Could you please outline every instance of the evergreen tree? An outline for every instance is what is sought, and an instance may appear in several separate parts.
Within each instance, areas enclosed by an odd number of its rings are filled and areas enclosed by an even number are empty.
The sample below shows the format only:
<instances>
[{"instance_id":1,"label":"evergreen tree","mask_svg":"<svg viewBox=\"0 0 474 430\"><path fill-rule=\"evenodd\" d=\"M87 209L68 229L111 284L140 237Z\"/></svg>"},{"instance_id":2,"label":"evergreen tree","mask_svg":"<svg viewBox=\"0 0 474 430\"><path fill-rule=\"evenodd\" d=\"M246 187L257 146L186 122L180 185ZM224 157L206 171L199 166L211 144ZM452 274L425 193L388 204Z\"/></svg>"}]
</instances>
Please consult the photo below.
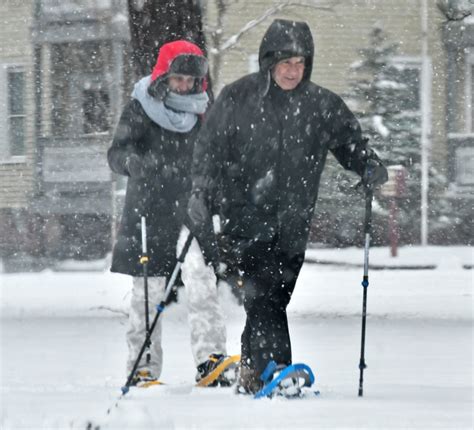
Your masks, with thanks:
<instances>
[{"instance_id":1,"label":"evergreen tree","mask_svg":"<svg viewBox=\"0 0 474 430\"><path fill-rule=\"evenodd\" d=\"M390 43L383 29L375 26L369 34L369 46L360 50L361 60L351 66L354 77L351 82L351 90L344 98L361 123L363 132L386 166L400 165L406 168L406 192L398 201L399 211L400 238L402 243L419 243L420 238L421 170L421 148L420 144L421 124L420 87L418 66L407 63L396 62L397 44ZM355 220L346 226L348 238L357 234L361 224L363 206L350 193L342 192L335 186L341 179L350 177L333 164L326 174L327 194L323 199L326 211L334 213L337 211L342 220ZM376 240L386 243L387 217L390 200L377 193L374 208ZM432 195L442 195L447 180L431 167L430 174L430 191Z\"/></svg>"},{"instance_id":2,"label":"evergreen tree","mask_svg":"<svg viewBox=\"0 0 474 430\"><path fill-rule=\"evenodd\" d=\"M351 68L356 76L352 83L353 89L348 101L355 104L354 110L360 121L364 134L369 138L372 145L386 165L402 165L407 171L405 195L399 199L399 221L402 242L418 244L420 235L421 173L421 151L420 142L421 130L419 70L409 64L393 62L397 51L397 45L389 42L384 30L379 27L373 27L369 37L369 47L361 51L362 60ZM389 202L385 198L379 197L380 206L387 210ZM370 78L359 77L364 74Z\"/></svg>"},{"instance_id":3,"label":"evergreen tree","mask_svg":"<svg viewBox=\"0 0 474 430\"><path fill-rule=\"evenodd\" d=\"M392 110L392 103L387 93L394 92L396 85L387 77L388 60L397 50L396 44L387 44L383 29L375 28L370 32L369 47L360 50L361 60L352 65L351 69L356 77L351 83L351 91L344 95L344 99L360 122L364 136L369 138L371 147L375 149L386 165L387 159L384 153L389 145L388 138L390 131L385 119ZM322 237L325 242L329 240L331 245L342 246L361 242L362 237L361 232L364 213L363 199L360 191L356 190L354 186L358 180L357 176L350 172L344 171L330 156L322 180L321 194L315 219L315 239ZM373 213L373 217L382 216L381 226L383 225L386 213L376 196ZM380 235L375 234L375 242L385 242L383 230ZM335 214L334 224L325 223L330 214ZM377 223L374 221L375 233L377 233Z\"/></svg>"},{"instance_id":4,"label":"evergreen tree","mask_svg":"<svg viewBox=\"0 0 474 430\"><path fill-rule=\"evenodd\" d=\"M420 165L420 113L418 71L400 64L394 64L393 59L397 50L397 45L389 43L383 30L376 26L370 34L370 47L360 50L363 60L352 66L352 71L360 78L352 81L352 93L348 95L348 103L354 105L353 109L361 124L364 135L370 139L371 144L385 162L391 165L401 164L411 171L420 169L418 167L412 170L412 166ZM364 74L369 77L359 77Z\"/></svg>"}]
</instances>

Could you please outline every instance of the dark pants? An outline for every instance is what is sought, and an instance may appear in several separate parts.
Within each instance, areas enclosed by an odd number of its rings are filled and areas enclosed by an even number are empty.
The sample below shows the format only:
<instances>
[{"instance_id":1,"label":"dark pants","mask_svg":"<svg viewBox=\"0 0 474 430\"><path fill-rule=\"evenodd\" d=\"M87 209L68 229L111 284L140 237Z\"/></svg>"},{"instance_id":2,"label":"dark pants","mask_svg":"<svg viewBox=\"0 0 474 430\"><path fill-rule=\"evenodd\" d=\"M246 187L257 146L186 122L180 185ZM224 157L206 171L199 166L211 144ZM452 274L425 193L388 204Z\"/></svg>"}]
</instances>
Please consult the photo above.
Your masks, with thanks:
<instances>
[{"instance_id":1,"label":"dark pants","mask_svg":"<svg viewBox=\"0 0 474 430\"><path fill-rule=\"evenodd\" d=\"M280 364L290 364L292 360L291 347L286 309L291 297L300 270L304 259L304 253L290 257L285 253L279 250L276 240L274 243L254 242L243 254L240 267L244 274L244 307L247 315L245 327L241 339L241 347L242 363L257 371L258 376L262 373L269 361L273 360Z\"/></svg>"}]
</instances>

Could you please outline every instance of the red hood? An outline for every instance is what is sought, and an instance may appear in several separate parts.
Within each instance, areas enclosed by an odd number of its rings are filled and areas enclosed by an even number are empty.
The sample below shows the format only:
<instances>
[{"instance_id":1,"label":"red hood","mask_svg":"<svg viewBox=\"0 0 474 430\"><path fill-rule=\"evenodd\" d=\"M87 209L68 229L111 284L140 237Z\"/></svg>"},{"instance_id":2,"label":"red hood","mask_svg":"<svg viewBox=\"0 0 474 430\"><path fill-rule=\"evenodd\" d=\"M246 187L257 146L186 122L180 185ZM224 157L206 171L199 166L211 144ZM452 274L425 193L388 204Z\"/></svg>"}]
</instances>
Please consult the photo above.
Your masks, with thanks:
<instances>
[{"instance_id":1,"label":"red hood","mask_svg":"<svg viewBox=\"0 0 474 430\"><path fill-rule=\"evenodd\" d=\"M154 81L161 76L167 74L173 61L180 55L186 54L190 54L204 57L202 50L197 46L190 42L182 40L166 43L161 48L155 65L152 72L151 80Z\"/></svg>"}]
</instances>

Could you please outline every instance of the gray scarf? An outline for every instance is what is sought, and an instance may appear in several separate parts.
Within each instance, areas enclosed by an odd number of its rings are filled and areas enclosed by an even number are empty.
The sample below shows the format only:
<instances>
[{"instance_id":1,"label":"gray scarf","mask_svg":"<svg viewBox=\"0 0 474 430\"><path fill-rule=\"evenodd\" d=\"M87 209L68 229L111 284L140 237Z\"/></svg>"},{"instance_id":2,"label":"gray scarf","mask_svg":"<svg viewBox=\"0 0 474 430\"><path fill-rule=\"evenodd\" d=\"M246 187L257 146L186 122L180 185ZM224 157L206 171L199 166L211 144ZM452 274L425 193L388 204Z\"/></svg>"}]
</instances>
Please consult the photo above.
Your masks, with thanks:
<instances>
[{"instance_id":1,"label":"gray scarf","mask_svg":"<svg viewBox=\"0 0 474 430\"><path fill-rule=\"evenodd\" d=\"M192 130L198 119L198 115L204 113L206 110L209 99L207 93L203 92L198 94L180 95L176 93L169 92L163 101L157 100L148 93L148 87L151 82L151 76L146 76L136 83L131 97L139 101L147 116L154 122L165 129L176 132L182 133L186 133Z\"/></svg>"}]
</instances>

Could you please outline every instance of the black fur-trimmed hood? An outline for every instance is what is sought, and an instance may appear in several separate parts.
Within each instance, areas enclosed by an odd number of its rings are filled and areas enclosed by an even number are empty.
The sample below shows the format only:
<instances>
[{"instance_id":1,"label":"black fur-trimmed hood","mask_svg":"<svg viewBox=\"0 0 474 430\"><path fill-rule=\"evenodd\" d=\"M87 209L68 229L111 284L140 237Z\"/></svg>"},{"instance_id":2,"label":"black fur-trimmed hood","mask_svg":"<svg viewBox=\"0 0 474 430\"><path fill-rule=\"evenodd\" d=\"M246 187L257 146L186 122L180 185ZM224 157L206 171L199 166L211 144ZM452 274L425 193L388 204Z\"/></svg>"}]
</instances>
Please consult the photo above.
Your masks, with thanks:
<instances>
[{"instance_id":1,"label":"black fur-trimmed hood","mask_svg":"<svg viewBox=\"0 0 474 430\"><path fill-rule=\"evenodd\" d=\"M262 88L264 95L268 90L271 70L281 59L297 56L301 56L305 57L305 69L303 77L303 81L309 81L312 72L314 53L314 44L311 30L306 22L302 22L279 19L276 19L267 30L262 40L259 50L259 62Z\"/></svg>"}]
</instances>

